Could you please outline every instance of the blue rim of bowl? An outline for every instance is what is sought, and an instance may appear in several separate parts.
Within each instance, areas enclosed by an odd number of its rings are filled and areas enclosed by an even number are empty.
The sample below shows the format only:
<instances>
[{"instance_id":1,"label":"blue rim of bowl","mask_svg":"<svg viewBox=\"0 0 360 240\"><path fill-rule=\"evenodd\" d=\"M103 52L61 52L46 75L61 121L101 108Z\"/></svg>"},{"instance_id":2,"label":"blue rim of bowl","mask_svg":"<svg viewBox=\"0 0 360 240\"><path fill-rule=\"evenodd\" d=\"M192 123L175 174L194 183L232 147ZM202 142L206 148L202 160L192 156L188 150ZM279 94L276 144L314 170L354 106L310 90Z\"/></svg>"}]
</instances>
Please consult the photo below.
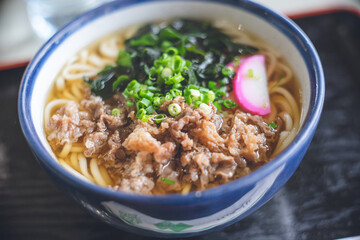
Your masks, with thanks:
<instances>
[{"instance_id":1,"label":"blue rim of bowl","mask_svg":"<svg viewBox=\"0 0 360 240\"><path fill-rule=\"evenodd\" d=\"M188 203L200 201L205 198L212 198L220 195L225 192L231 192L246 186L254 184L264 176L268 175L287 161L297 149L307 143L307 136L311 136L316 127L319 120L323 105L325 93L325 81L322 66L318 55L314 46L304 32L290 19L259 4L249 1L223 0L196 0L191 2L207 2L228 5L245 10L259 17L268 22L288 37L301 54L306 64L311 83L310 106L304 124L291 144L287 147L277 156L268 163L250 174L234 181L212 188L201 191L201 195L191 192L186 195L177 194L161 195L146 195L132 194L119 191L115 191L95 184L86 182L71 174L58 163L53 158L42 144L31 118L31 107L30 100L33 92L34 82L38 74L39 70L55 48L61 44L70 35L88 23L104 15L129 7L144 3L161 2L165 0L127 0L111 2L92 10L78 17L66 25L47 41L37 53L31 61L24 74L19 91L18 108L20 123L24 134L29 144L41 163L50 168L64 180L75 187L91 190L91 192L108 199L141 202L145 200L167 205L170 204ZM172 0L175 2L187 2L192 0Z\"/></svg>"}]
</instances>

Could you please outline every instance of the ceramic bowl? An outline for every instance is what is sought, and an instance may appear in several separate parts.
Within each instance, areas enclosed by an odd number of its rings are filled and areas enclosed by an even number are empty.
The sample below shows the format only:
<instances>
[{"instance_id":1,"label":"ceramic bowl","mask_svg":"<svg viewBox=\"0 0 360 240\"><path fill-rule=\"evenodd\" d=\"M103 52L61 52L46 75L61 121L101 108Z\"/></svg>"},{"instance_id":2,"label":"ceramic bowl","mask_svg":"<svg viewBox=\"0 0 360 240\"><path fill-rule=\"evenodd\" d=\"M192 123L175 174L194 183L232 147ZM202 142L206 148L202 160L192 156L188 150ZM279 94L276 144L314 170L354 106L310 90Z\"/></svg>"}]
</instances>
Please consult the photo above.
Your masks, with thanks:
<instances>
[{"instance_id":1,"label":"ceramic bowl","mask_svg":"<svg viewBox=\"0 0 360 240\"><path fill-rule=\"evenodd\" d=\"M286 17L258 4L249 1L215 0L208 1L198 0L188 1L127 0L112 2L88 12L74 20L59 31L40 49L27 68L22 81L19 94L19 117L24 134L39 163L59 187L94 216L115 227L139 234L158 237L182 237L202 234L225 227L244 218L258 209L274 196L277 191L287 182L300 163L313 137L322 109L324 98L324 80L322 67L317 52L308 38L301 29ZM46 139L43 120L44 106L50 89L56 76L68 59L82 49L98 39L128 26L162 19L178 18L221 19L236 23L240 23L249 30L265 40L282 54L293 69L298 79L302 94L301 126L298 134L291 144L280 154L264 166L244 177L229 183L203 191L192 192L187 195L177 194L150 196L131 194L111 190L82 180L66 171L57 161Z\"/></svg>"}]
</instances>

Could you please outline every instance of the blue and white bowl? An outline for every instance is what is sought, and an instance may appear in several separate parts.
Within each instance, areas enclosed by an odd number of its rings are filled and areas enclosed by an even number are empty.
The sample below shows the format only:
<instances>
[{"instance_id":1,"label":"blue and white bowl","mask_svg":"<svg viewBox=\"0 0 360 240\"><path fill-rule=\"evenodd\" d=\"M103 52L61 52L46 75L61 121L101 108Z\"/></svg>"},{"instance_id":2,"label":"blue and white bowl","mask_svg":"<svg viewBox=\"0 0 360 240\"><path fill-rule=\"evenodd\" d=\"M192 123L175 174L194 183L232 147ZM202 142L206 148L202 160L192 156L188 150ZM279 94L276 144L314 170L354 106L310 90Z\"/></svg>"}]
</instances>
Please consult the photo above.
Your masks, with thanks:
<instances>
[{"instance_id":1,"label":"blue and white bowl","mask_svg":"<svg viewBox=\"0 0 360 240\"><path fill-rule=\"evenodd\" d=\"M244 218L261 207L284 185L294 172L301 161L313 137L323 106L325 85L322 67L317 52L308 38L299 27L287 18L260 5L249 1L216 0L208 1L197 0L187 1L176 0L170 1L152 0L148 1L138 0L124 0L110 3L86 13L73 21L59 31L40 49L27 68L22 81L19 94L19 117L24 134L39 163L56 183L62 189L94 216L120 229L149 236L166 237L181 237L197 235L225 227ZM136 195L111 190L82 180L68 172L58 163L46 139L44 128L44 107L50 89L56 76L68 59L82 49L98 39L125 27L146 22L177 17L201 19L221 19L236 23L240 23L266 41L280 52L293 69L298 79L302 94L301 128L293 142L280 154L264 166L244 177L229 183L200 192L192 192L185 196L178 194L152 196Z\"/></svg>"}]
</instances>

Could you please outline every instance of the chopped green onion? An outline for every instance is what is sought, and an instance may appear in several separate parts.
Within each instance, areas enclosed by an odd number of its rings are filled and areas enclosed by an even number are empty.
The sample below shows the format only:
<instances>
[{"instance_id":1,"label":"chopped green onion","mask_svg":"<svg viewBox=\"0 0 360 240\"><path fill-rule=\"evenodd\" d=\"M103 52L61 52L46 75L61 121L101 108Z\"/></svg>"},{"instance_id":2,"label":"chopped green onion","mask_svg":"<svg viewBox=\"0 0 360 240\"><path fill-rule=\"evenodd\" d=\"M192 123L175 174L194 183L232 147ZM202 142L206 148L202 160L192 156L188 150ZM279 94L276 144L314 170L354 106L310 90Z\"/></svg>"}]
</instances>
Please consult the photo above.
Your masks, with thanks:
<instances>
[{"instance_id":1,"label":"chopped green onion","mask_svg":"<svg viewBox=\"0 0 360 240\"><path fill-rule=\"evenodd\" d=\"M170 78L168 77L172 76L173 73L171 69L166 67L166 68L163 69L161 75L162 78Z\"/></svg>"},{"instance_id":2,"label":"chopped green onion","mask_svg":"<svg viewBox=\"0 0 360 240\"><path fill-rule=\"evenodd\" d=\"M202 102L200 101L195 101L194 106L196 108L198 108Z\"/></svg>"},{"instance_id":3,"label":"chopped green onion","mask_svg":"<svg viewBox=\"0 0 360 240\"><path fill-rule=\"evenodd\" d=\"M142 119L145 114L146 114L146 110L142 108L140 109L139 109L136 115L136 118L141 119Z\"/></svg>"},{"instance_id":4,"label":"chopped green onion","mask_svg":"<svg viewBox=\"0 0 360 240\"><path fill-rule=\"evenodd\" d=\"M216 87L216 82L212 81L209 81L208 84L208 88L211 89L217 88Z\"/></svg>"},{"instance_id":5,"label":"chopped green onion","mask_svg":"<svg viewBox=\"0 0 360 240\"><path fill-rule=\"evenodd\" d=\"M213 91L209 91L208 93L209 101L212 102L215 100L215 93Z\"/></svg>"},{"instance_id":6,"label":"chopped green onion","mask_svg":"<svg viewBox=\"0 0 360 240\"><path fill-rule=\"evenodd\" d=\"M231 109L237 107L237 105L234 101L227 99L226 98L223 102L223 104L226 108Z\"/></svg>"},{"instance_id":7,"label":"chopped green onion","mask_svg":"<svg viewBox=\"0 0 360 240\"><path fill-rule=\"evenodd\" d=\"M195 89L190 89L190 92L193 100L195 100L195 101L199 99L201 95L200 91Z\"/></svg>"},{"instance_id":8,"label":"chopped green onion","mask_svg":"<svg viewBox=\"0 0 360 240\"><path fill-rule=\"evenodd\" d=\"M160 106L161 105L161 101L160 97L155 97L153 100L153 104L156 106Z\"/></svg>"},{"instance_id":9,"label":"chopped green onion","mask_svg":"<svg viewBox=\"0 0 360 240\"><path fill-rule=\"evenodd\" d=\"M145 90L149 87L143 84L140 84L139 86L139 90Z\"/></svg>"},{"instance_id":10,"label":"chopped green onion","mask_svg":"<svg viewBox=\"0 0 360 240\"><path fill-rule=\"evenodd\" d=\"M140 90L139 95L141 96L139 97L150 99L148 100L152 100L152 99L154 95L155 94L147 90Z\"/></svg>"},{"instance_id":11,"label":"chopped green onion","mask_svg":"<svg viewBox=\"0 0 360 240\"><path fill-rule=\"evenodd\" d=\"M202 87L200 87L199 90L201 93L205 93L209 92L209 89Z\"/></svg>"},{"instance_id":12,"label":"chopped green onion","mask_svg":"<svg viewBox=\"0 0 360 240\"><path fill-rule=\"evenodd\" d=\"M173 103L169 105L168 110L169 114L172 116L177 116L179 113L180 115L181 109L180 105L176 103Z\"/></svg>"},{"instance_id":13,"label":"chopped green onion","mask_svg":"<svg viewBox=\"0 0 360 240\"><path fill-rule=\"evenodd\" d=\"M184 92L184 96L190 96L191 92L189 88L190 87L185 87L183 91Z\"/></svg>"},{"instance_id":14,"label":"chopped green onion","mask_svg":"<svg viewBox=\"0 0 360 240\"><path fill-rule=\"evenodd\" d=\"M210 100L208 94L209 93L204 93L203 96L203 102L207 104L211 101Z\"/></svg>"},{"instance_id":15,"label":"chopped green onion","mask_svg":"<svg viewBox=\"0 0 360 240\"><path fill-rule=\"evenodd\" d=\"M174 47L170 47L166 49L165 53L168 53L170 55L177 55L178 53L178 49L177 49Z\"/></svg>"},{"instance_id":16,"label":"chopped green onion","mask_svg":"<svg viewBox=\"0 0 360 240\"><path fill-rule=\"evenodd\" d=\"M224 86L228 84L229 84L230 81L228 77L225 77L219 81L220 86Z\"/></svg>"},{"instance_id":17,"label":"chopped green onion","mask_svg":"<svg viewBox=\"0 0 360 240\"><path fill-rule=\"evenodd\" d=\"M182 84L180 83L176 83L178 84L174 84L172 88L174 89L178 89L182 87Z\"/></svg>"},{"instance_id":18,"label":"chopped green onion","mask_svg":"<svg viewBox=\"0 0 360 240\"><path fill-rule=\"evenodd\" d=\"M218 88L215 92L216 96L219 97L227 96L227 90L226 86L225 86Z\"/></svg>"},{"instance_id":19,"label":"chopped green onion","mask_svg":"<svg viewBox=\"0 0 360 240\"><path fill-rule=\"evenodd\" d=\"M223 59L212 61L217 57L215 50L209 51L200 44L199 46L194 42L193 38L200 38L194 33L197 36L183 34L179 32L180 30L173 26L169 27L161 27L153 31L134 37L127 42L127 45L132 46L127 51L123 50L119 53L118 64L123 61L121 66L128 65L129 69L120 69L121 73L115 73L121 76L113 84L114 91L121 89L126 81L127 86L123 91L126 101L127 106L131 107L136 105L137 111L137 118L147 122L150 118L159 123L166 115L158 115L154 114L165 101L170 101L179 96L183 96L187 104L200 109L207 114L212 111L212 102L220 112L223 106L226 108L233 108L238 105L234 102L225 98L228 96L229 84L234 75L234 69L231 67L227 67L222 64L230 59ZM176 116L182 112L181 104L177 103L173 103L168 106L168 112L167 116ZM141 60L140 72L134 69L131 62L127 65L128 55L137 62ZM143 56L137 56L133 49L141 51ZM252 69L249 69L248 76L255 77ZM130 77L138 78L128 83ZM239 62L239 58L235 58L234 63ZM208 64L203 66L201 62Z\"/></svg>"},{"instance_id":20,"label":"chopped green onion","mask_svg":"<svg viewBox=\"0 0 360 240\"><path fill-rule=\"evenodd\" d=\"M127 89L132 90L133 90L140 87L140 84L135 80L133 80L128 84Z\"/></svg>"},{"instance_id":21,"label":"chopped green onion","mask_svg":"<svg viewBox=\"0 0 360 240\"><path fill-rule=\"evenodd\" d=\"M161 104L160 105L164 103L166 100L164 96L161 96L160 98L160 102Z\"/></svg>"},{"instance_id":22,"label":"chopped green onion","mask_svg":"<svg viewBox=\"0 0 360 240\"><path fill-rule=\"evenodd\" d=\"M227 87L225 86L221 86L223 87L220 87L216 90L221 92L225 94L226 94L227 90Z\"/></svg>"},{"instance_id":23,"label":"chopped green onion","mask_svg":"<svg viewBox=\"0 0 360 240\"><path fill-rule=\"evenodd\" d=\"M269 126L269 127L273 129L277 128L279 126L273 121L267 125Z\"/></svg>"},{"instance_id":24,"label":"chopped green onion","mask_svg":"<svg viewBox=\"0 0 360 240\"><path fill-rule=\"evenodd\" d=\"M150 86L154 85L154 82L152 80L148 79L145 81L145 85Z\"/></svg>"},{"instance_id":25,"label":"chopped green onion","mask_svg":"<svg viewBox=\"0 0 360 240\"><path fill-rule=\"evenodd\" d=\"M166 119L168 117L164 114L160 114L156 115L153 119L156 123L159 123Z\"/></svg>"},{"instance_id":26,"label":"chopped green onion","mask_svg":"<svg viewBox=\"0 0 360 240\"><path fill-rule=\"evenodd\" d=\"M145 98L146 98L150 100L152 100L154 95L155 94L149 91L147 92L146 93Z\"/></svg>"},{"instance_id":27,"label":"chopped green onion","mask_svg":"<svg viewBox=\"0 0 360 240\"><path fill-rule=\"evenodd\" d=\"M149 100L145 98L142 99L138 102L144 107L149 107L151 104L150 100Z\"/></svg>"},{"instance_id":28,"label":"chopped green onion","mask_svg":"<svg viewBox=\"0 0 360 240\"><path fill-rule=\"evenodd\" d=\"M138 94L139 94L140 97L144 98L146 96L146 92L148 92L144 90L140 90Z\"/></svg>"},{"instance_id":29,"label":"chopped green onion","mask_svg":"<svg viewBox=\"0 0 360 240\"><path fill-rule=\"evenodd\" d=\"M151 113L155 112L155 108L151 105L147 108L146 109L146 113L149 114L153 114Z\"/></svg>"},{"instance_id":30,"label":"chopped green onion","mask_svg":"<svg viewBox=\"0 0 360 240\"><path fill-rule=\"evenodd\" d=\"M189 85L188 88L191 89L199 90L199 87L194 85Z\"/></svg>"},{"instance_id":31,"label":"chopped green onion","mask_svg":"<svg viewBox=\"0 0 360 240\"><path fill-rule=\"evenodd\" d=\"M221 112L222 109L221 104L216 101L217 102L213 102L214 106L217 108L218 112Z\"/></svg>"},{"instance_id":32,"label":"chopped green onion","mask_svg":"<svg viewBox=\"0 0 360 240\"><path fill-rule=\"evenodd\" d=\"M190 105L192 103L192 99L190 95L186 95L188 96L185 96L185 100L188 105Z\"/></svg>"},{"instance_id":33,"label":"chopped green onion","mask_svg":"<svg viewBox=\"0 0 360 240\"><path fill-rule=\"evenodd\" d=\"M225 76L229 76L233 74L233 70L231 68L225 67L222 69L222 74Z\"/></svg>"},{"instance_id":34,"label":"chopped green onion","mask_svg":"<svg viewBox=\"0 0 360 240\"><path fill-rule=\"evenodd\" d=\"M164 41L161 43L161 47L164 49L167 49L172 46L172 43L169 41Z\"/></svg>"},{"instance_id":35,"label":"chopped green onion","mask_svg":"<svg viewBox=\"0 0 360 240\"><path fill-rule=\"evenodd\" d=\"M144 122L148 122L150 118L150 116L149 115L145 115L141 117L141 121Z\"/></svg>"},{"instance_id":36,"label":"chopped green onion","mask_svg":"<svg viewBox=\"0 0 360 240\"><path fill-rule=\"evenodd\" d=\"M124 93L122 93L125 98L127 99L131 97L132 97L132 95L130 91L126 88L123 92Z\"/></svg>"},{"instance_id":37,"label":"chopped green onion","mask_svg":"<svg viewBox=\"0 0 360 240\"><path fill-rule=\"evenodd\" d=\"M137 99L140 99L140 96L138 95L138 91L136 90L137 91L133 90L132 92L133 92L132 96Z\"/></svg>"},{"instance_id":38,"label":"chopped green onion","mask_svg":"<svg viewBox=\"0 0 360 240\"><path fill-rule=\"evenodd\" d=\"M134 106L135 104L133 101L129 100L127 100L126 103L127 106L130 107Z\"/></svg>"},{"instance_id":39,"label":"chopped green onion","mask_svg":"<svg viewBox=\"0 0 360 240\"><path fill-rule=\"evenodd\" d=\"M204 93L204 103L208 104L209 103L214 101L215 99L215 93L213 91L209 91L209 92Z\"/></svg>"},{"instance_id":40,"label":"chopped green onion","mask_svg":"<svg viewBox=\"0 0 360 240\"><path fill-rule=\"evenodd\" d=\"M172 60L171 65L173 70L177 73L182 72L182 71L186 64L186 61L183 59L178 55L177 55L172 58Z\"/></svg>"},{"instance_id":41,"label":"chopped green onion","mask_svg":"<svg viewBox=\"0 0 360 240\"><path fill-rule=\"evenodd\" d=\"M206 114L212 113L211 112L211 107L208 105L204 103L202 103L199 105L199 109L200 109Z\"/></svg>"},{"instance_id":42,"label":"chopped green onion","mask_svg":"<svg viewBox=\"0 0 360 240\"><path fill-rule=\"evenodd\" d=\"M171 88L170 93L173 97L174 98L178 96L182 96L182 91L181 91L177 89L172 89Z\"/></svg>"},{"instance_id":43,"label":"chopped green onion","mask_svg":"<svg viewBox=\"0 0 360 240\"><path fill-rule=\"evenodd\" d=\"M175 181L168 179L164 177L161 177L161 181L165 182L165 183L173 185L174 183L175 185Z\"/></svg>"},{"instance_id":44,"label":"chopped green onion","mask_svg":"<svg viewBox=\"0 0 360 240\"><path fill-rule=\"evenodd\" d=\"M157 88L158 87L149 86L148 89L149 91L157 93L161 92L161 89Z\"/></svg>"},{"instance_id":45,"label":"chopped green onion","mask_svg":"<svg viewBox=\"0 0 360 240\"><path fill-rule=\"evenodd\" d=\"M121 112L120 109L116 108L113 108L111 111L111 115L115 117L116 117L120 116Z\"/></svg>"},{"instance_id":46,"label":"chopped green onion","mask_svg":"<svg viewBox=\"0 0 360 240\"><path fill-rule=\"evenodd\" d=\"M179 83L185 79L181 74L182 73L179 73L166 79L165 80L165 84L170 85L178 84Z\"/></svg>"},{"instance_id":47,"label":"chopped green onion","mask_svg":"<svg viewBox=\"0 0 360 240\"><path fill-rule=\"evenodd\" d=\"M168 92L167 94L166 92L165 100L172 100L173 99L172 95Z\"/></svg>"}]
</instances>

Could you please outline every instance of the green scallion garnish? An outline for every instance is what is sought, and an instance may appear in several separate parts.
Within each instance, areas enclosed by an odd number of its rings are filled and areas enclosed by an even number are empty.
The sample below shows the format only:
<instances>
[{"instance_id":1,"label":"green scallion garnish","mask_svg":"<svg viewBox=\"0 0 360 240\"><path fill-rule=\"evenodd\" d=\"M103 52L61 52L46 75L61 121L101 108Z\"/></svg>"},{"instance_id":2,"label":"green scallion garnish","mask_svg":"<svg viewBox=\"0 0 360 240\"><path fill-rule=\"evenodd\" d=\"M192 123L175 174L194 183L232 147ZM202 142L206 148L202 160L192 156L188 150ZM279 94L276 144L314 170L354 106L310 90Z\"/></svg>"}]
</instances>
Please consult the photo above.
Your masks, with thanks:
<instances>
[{"instance_id":1,"label":"green scallion garnish","mask_svg":"<svg viewBox=\"0 0 360 240\"><path fill-rule=\"evenodd\" d=\"M200 99L201 95L200 91L195 89L190 89L190 93L193 101L194 100L195 101Z\"/></svg>"},{"instance_id":2,"label":"green scallion garnish","mask_svg":"<svg viewBox=\"0 0 360 240\"><path fill-rule=\"evenodd\" d=\"M142 107L149 107L151 105L151 101L145 98L142 99L138 102L140 103Z\"/></svg>"},{"instance_id":3,"label":"green scallion garnish","mask_svg":"<svg viewBox=\"0 0 360 240\"><path fill-rule=\"evenodd\" d=\"M168 179L164 177L161 177L161 181L165 182L165 183L173 185L174 183L175 185L175 181Z\"/></svg>"},{"instance_id":4,"label":"green scallion garnish","mask_svg":"<svg viewBox=\"0 0 360 240\"><path fill-rule=\"evenodd\" d=\"M160 106L161 105L161 101L160 97L154 97L153 102L154 105L156 106Z\"/></svg>"},{"instance_id":5,"label":"green scallion garnish","mask_svg":"<svg viewBox=\"0 0 360 240\"><path fill-rule=\"evenodd\" d=\"M125 98L127 107L136 107L136 118L146 122L150 119L158 123L170 116L177 116L182 110L179 103L169 105L167 115L157 113L164 113L161 106L166 101L171 101L178 97L182 96L187 104L200 109L207 113L212 111L212 103L220 111L225 108L230 109L236 107L236 103L226 98L231 87L229 85L234 75L234 68L224 66L234 58L234 64L239 62L238 56L240 52L246 55L259 50L249 46L233 43L230 38L209 25L199 26L195 25L178 29L171 24L166 24L160 26L146 27L125 42L125 48L119 51L116 66L106 66L91 83L87 80L93 93L107 99L120 90ZM205 36L209 30L216 38L209 42ZM248 69L248 76L255 77L252 69ZM192 22L178 20L184 24L192 24ZM217 51L219 45L225 51ZM207 31L199 31L205 27ZM198 30L192 32L193 27Z\"/></svg>"},{"instance_id":6,"label":"green scallion garnish","mask_svg":"<svg viewBox=\"0 0 360 240\"><path fill-rule=\"evenodd\" d=\"M150 116L149 115L145 115L140 118L142 122L148 122L150 118Z\"/></svg>"},{"instance_id":7,"label":"green scallion garnish","mask_svg":"<svg viewBox=\"0 0 360 240\"><path fill-rule=\"evenodd\" d=\"M168 110L169 114L172 116L176 116L181 113L181 109L180 105L176 103L173 103L169 105Z\"/></svg>"},{"instance_id":8,"label":"green scallion garnish","mask_svg":"<svg viewBox=\"0 0 360 240\"><path fill-rule=\"evenodd\" d=\"M208 84L208 88L211 89L217 88L216 87L216 82L212 81L209 81Z\"/></svg>"},{"instance_id":9,"label":"green scallion garnish","mask_svg":"<svg viewBox=\"0 0 360 240\"><path fill-rule=\"evenodd\" d=\"M199 109L200 109L206 114L210 114L211 112L211 107L208 105L204 103L202 103L199 105Z\"/></svg>"},{"instance_id":10,"label":"green scallion garnish","mask_svg":"<svg viewBox=\"0 0 360 240\"><path fill-rule=\"evenodd\" d=\"M172 100L173 99L172 94L168 92L165 97L165 100Z\"/></svg>"},{"instance_id":11,"label":"green scallion garnish","mask_svg":"<svg viewBox=\"0 0 360 240\"><path fill-rule=\"evenodd\" d=\"M225 67L222 69L222 74L225 76L229 76L233 74L233 70L231 68Z\"/></svg>"},{"instance_id":12,"label":"green scallion garnish","mask_svg":"<svg viewBox=\"0 0 360 240\"><path fill-rule=\"evenodd\" d=\"M133 101L129 100L127 100L126 103L127 106L130 107L134 106L135 104Z\"/></svg>"},{"instance_id":13,"label":"green scallion garnish","mask_svg":"<svg viewBox=\"0 0 360 240\"><path fill-rule=\"evenodd\" d=\"M226 98L223 102L223 104L226 108L231 109L237 107L237 105L234 101L227 99Z\"/></svg>"},{"instance_id":14,"label":"green scallion garnish","mask_svg":"<svg viewBox=\"0 0 360 240\"><path fill-rule=\"evenodd\" d=\"M221 112L222 111L222 107L221 104L217 101L213 103L216 108L217 108L218 112Z\"/></svg>"},{"instance_id":15,"label":"green scallion garnish","mask_svg":"<svg viewBox=\"0 0 360 240\"><path fill-rule=\"evenodd\" d=\"M150 106L146 108L146 112L147 114L151 114L156 111L155 110L155 109L151 104Z\"/></svg>"},{"instance_id":16,"label":"green scallion garnish","mask_svg":"<svg viewBox=\"0 0 360 240\"><path fill-rule=\"evenodd\" d=\"M162 78L170 78L168 77L172 76L173 73L171 69L167 67L162 70L162 75L161 73Z\"/></svg>"},{"instance_id":17,"label":"green scallion garnish","mask_svg":"<svg viewBox=\"0 0 360 240\"><path fill-rule=\"evenodd\" d=\"M154 117L153 116L153 120L157 123L161 123L163 120L167 119L167 116L165 114L159 114Z\"/></svg>"},{"instance_id":18,"label":"green scallion garnish","mask_svg":"<svg viewBox=\"0 0 360 240\"><path fill-rule=\"evenodd\" d=\"M273 121L267 125L269 126L269 127L273 129L277 128L279 126Z\"/></svg>"},{"instance_id":19,"label":"green scallion garnish","mask_svg":"<svg viewBox=\"0 0 360 240\"><path fill-rule=\"evenodd\" d=\"M220 86L225 86L229 84L230 83L230 79L227 77L225 77L219 81Z\"/></svg>"},{"instance_id":20,"label":"green scallion garnish","mask_svg":"<svg viewBox=\"0 0 360 240\"><path fill-rule=\"evenodd\" d=\"M120 109L116 108L113 108L111 111L111 115L115 117L116 117L120 116L121 112Z\"/></svg>"},{"instance_id":21,"label":"green scallion garnish","mask_svg":"<svg viewBox=\"0 0 360 240\"><path fill-rule=\"evenodd\" d=\"M141 119L142 119L142 117L146 114L146 110L142 108L140 109L139 109L136 115L136 118Z\"/></svg>"}]
</instances>

